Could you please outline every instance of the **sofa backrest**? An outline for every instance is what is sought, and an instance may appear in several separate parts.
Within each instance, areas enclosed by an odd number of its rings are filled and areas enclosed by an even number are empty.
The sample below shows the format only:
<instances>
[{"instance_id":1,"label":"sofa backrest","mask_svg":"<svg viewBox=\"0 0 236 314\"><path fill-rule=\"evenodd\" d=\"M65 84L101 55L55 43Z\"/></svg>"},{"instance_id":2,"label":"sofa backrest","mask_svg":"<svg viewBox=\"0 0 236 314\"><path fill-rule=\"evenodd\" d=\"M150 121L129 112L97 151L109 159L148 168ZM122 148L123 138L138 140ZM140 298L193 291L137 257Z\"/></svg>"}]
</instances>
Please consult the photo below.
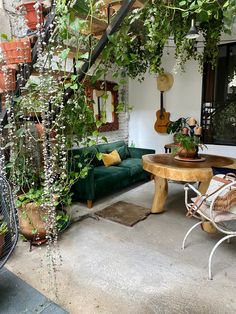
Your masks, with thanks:
<instances>
[{"instance_id":1,"label":"sofa backrest","mask_svg":"<svg viewBox=\"0 0 236 314\"><path fill-rule=\"evenodd\" d=\"M87 160L92 160L91 163L92 165L97 166L103 165L103 161L96 158L96 154L99 153L109 153L116 149L120 155L120 156L122 160L128 157L129 156L129 152L126 144L125 141L119 141L115 142L109 143L94 145L90 147L76 148L75 148L71 150L71 155L72 159L76 156L77 161L82 163Z\"/></svg>"},{"instance_id":2,"label":"sofa backrest","mask_svg":"<svg viewBox=\"0 0 236 314\"><path fill-rule=\"evenodd\" d=\"M118 148L124 146L126 146L126 143L123 141L119 141L115 142L102 144L97 145L97 148L99 152L104 153L109 153Z\"/></svg>"}]
</instances>

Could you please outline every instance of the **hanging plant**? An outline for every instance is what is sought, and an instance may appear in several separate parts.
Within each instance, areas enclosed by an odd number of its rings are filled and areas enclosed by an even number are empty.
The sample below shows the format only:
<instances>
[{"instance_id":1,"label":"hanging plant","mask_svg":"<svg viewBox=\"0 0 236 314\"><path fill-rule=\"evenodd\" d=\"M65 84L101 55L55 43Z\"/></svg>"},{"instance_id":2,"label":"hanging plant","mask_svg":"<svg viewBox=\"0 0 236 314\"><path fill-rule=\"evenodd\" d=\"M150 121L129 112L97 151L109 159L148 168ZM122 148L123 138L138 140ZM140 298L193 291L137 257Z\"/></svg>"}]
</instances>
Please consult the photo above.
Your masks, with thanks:
<instances>
[{"instance_id":1,"label":"hanging plant","mask_svg":"<svg viewBox=\"0 0 236 314\"><path fill-rule=\"evenodd\" d=\"M217 45L220 41L220 36L222 32L230 33L236 10L236 0L219 2L216 0L197 1L181 0L172 1L154 0L151 2L147 2L143 9L133 11L122 26L119 31L110 38L110 44L105 50L104 55L106 59L116 63L118 66L123 65L126 70L128 75L132 78L138 78L142 79L145 73L148 69L154 73L158 73L162 72L162 57L164 49L169 40L173 40L175 47L175 55L178 65L183 72L184 66L189 59L194 59L198 61L201 70L204 62L208 62L215 66L217 51ZM193 19L204 39L203 44L204 48L203 51L196 51L195 46L195 41L185 38Z\"/></svg>"}]
</instances>

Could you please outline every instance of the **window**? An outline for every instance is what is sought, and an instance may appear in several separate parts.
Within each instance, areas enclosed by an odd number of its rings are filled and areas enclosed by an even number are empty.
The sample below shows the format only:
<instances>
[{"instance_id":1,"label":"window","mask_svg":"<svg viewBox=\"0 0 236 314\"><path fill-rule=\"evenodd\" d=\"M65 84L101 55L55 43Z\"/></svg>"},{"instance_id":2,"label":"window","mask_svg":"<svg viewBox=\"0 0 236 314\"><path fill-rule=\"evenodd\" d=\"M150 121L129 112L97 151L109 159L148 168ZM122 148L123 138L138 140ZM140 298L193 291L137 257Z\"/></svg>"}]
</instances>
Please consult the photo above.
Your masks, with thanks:
<instances>
[{"instance_id":1,"label":"window","mask_svg":"<svg viewBox=\"0 0 236 314\"><path fill-rule=\"evenodd\" d=\"M218 49L218 56L216 69L212 70L210 65L206 64L204 68L203 79L202 111L202 124L204 128L203 138L205 144L236 145L236 42L228 44L220 45Z\"/></svg>"}]
</instances>

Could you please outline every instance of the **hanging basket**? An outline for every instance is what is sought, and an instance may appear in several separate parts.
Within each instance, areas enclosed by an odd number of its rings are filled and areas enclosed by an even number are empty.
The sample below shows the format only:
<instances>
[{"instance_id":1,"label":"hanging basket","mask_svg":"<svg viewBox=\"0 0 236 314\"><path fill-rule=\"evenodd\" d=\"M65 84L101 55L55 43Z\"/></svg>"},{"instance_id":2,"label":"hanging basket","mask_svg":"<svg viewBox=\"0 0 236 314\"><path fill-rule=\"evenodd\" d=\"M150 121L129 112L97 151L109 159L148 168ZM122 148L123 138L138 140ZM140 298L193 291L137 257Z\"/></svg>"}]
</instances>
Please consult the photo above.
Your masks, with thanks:
<instances>
[{"instance_id":1,"label":"hanging basket","mask_svg":"<svg viewBox=\"0 0 236 314\"><path fill-rule=\"evenodd\" d=\"M7 42L2 42L0 43L0 47L2 51L4 59L4 60L8 66L10 64L27 63L32 61L30 38L24 38L22 39L18 39L13 41Z\"/></svg>"},{"instance_id":2,"label":"hanging basket","mask_svg":"<svg viewBox=\"0 0 236 314\"><path fill-rule=\"evenodd\" d=\"M0 93L4 93L14 91L16 88L16 71L15 69L7 68L5 71L1 70L0 71Z\"/></svg>"},{"instance_id":3,"label":"hanging basket","mask_svg":"<svg viewBox=\"0 0 236 314\"><path fill-rule=\"evenodd\" d=\"M43 23L43 5L42 3L38 3L35 1L31 1L33 2L28 2L20 4L17 8L18 10L22 10L23 13L25 18L26 23L29 29L33 31L37 29L37 24L41 24L40 25ZM35 7L38 5L38 8Z\"/></svg>"}]
</instances>

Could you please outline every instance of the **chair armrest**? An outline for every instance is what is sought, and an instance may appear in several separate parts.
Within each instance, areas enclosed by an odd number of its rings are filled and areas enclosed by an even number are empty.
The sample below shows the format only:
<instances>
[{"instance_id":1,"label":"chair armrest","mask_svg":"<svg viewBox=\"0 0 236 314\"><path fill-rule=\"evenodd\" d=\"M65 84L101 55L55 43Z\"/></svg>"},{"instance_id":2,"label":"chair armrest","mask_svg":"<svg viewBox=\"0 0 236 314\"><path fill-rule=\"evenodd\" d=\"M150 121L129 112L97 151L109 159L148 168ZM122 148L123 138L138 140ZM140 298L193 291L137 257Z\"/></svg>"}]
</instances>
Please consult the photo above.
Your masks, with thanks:
<instances>
[{"instance_id":1,"label":"chair armrest","mask_svg":"<svg viewBox=\"0 0 236 314\"><path fill-rule=\"evenodd\" d=\"M236 193L236 181L233 181L223 186L219 189L218 190L215 194L210 205L210 218L216 228L220 231L224 232L217 224L214 220L214 213L213 215L215 203L218 197L221 196L222 192L225 190L229 191L230 190ZM229 210L225 211L222 211L222 213L226 214L228 213L233 214L229 212L231 211ZM233 187L233 190L231 190L231 187ZM234 213L233 213L234 215L236 214ZM233 203L232 206L233 208ZM236 215L235 218L236 220Z\"/></svg>"},{"instance_id":2,"label":"chair armrest","mask_svg":"<svg viewBox=\"0 0 236 314\"><path fill-rule=\"evenodd\" d=\"M194 214L198 209L198 208L197 204L193 203L195 202L191 200L189 198L189 190L191 190L199 197L197 198L202 197L202 202L205 198L205 196L200 193L194 186L188 183L187 182L184 186L185 194L185 205L188 212L186 215L189 216L193 216Z\"/></svg>"},{"instance_id":3,"label":"chair armrest","mask_svg":"<svg viewBox=\"0 0 236 314\"><path fill-rule=\"evenodd\" d=\"M131 159L132 158L139 158L141 159L143 155L150 154L155 154L155 150L151 149L140 148L132 147L128 147L128 150L130 154Z\"/></svg>"}]
</instances>

